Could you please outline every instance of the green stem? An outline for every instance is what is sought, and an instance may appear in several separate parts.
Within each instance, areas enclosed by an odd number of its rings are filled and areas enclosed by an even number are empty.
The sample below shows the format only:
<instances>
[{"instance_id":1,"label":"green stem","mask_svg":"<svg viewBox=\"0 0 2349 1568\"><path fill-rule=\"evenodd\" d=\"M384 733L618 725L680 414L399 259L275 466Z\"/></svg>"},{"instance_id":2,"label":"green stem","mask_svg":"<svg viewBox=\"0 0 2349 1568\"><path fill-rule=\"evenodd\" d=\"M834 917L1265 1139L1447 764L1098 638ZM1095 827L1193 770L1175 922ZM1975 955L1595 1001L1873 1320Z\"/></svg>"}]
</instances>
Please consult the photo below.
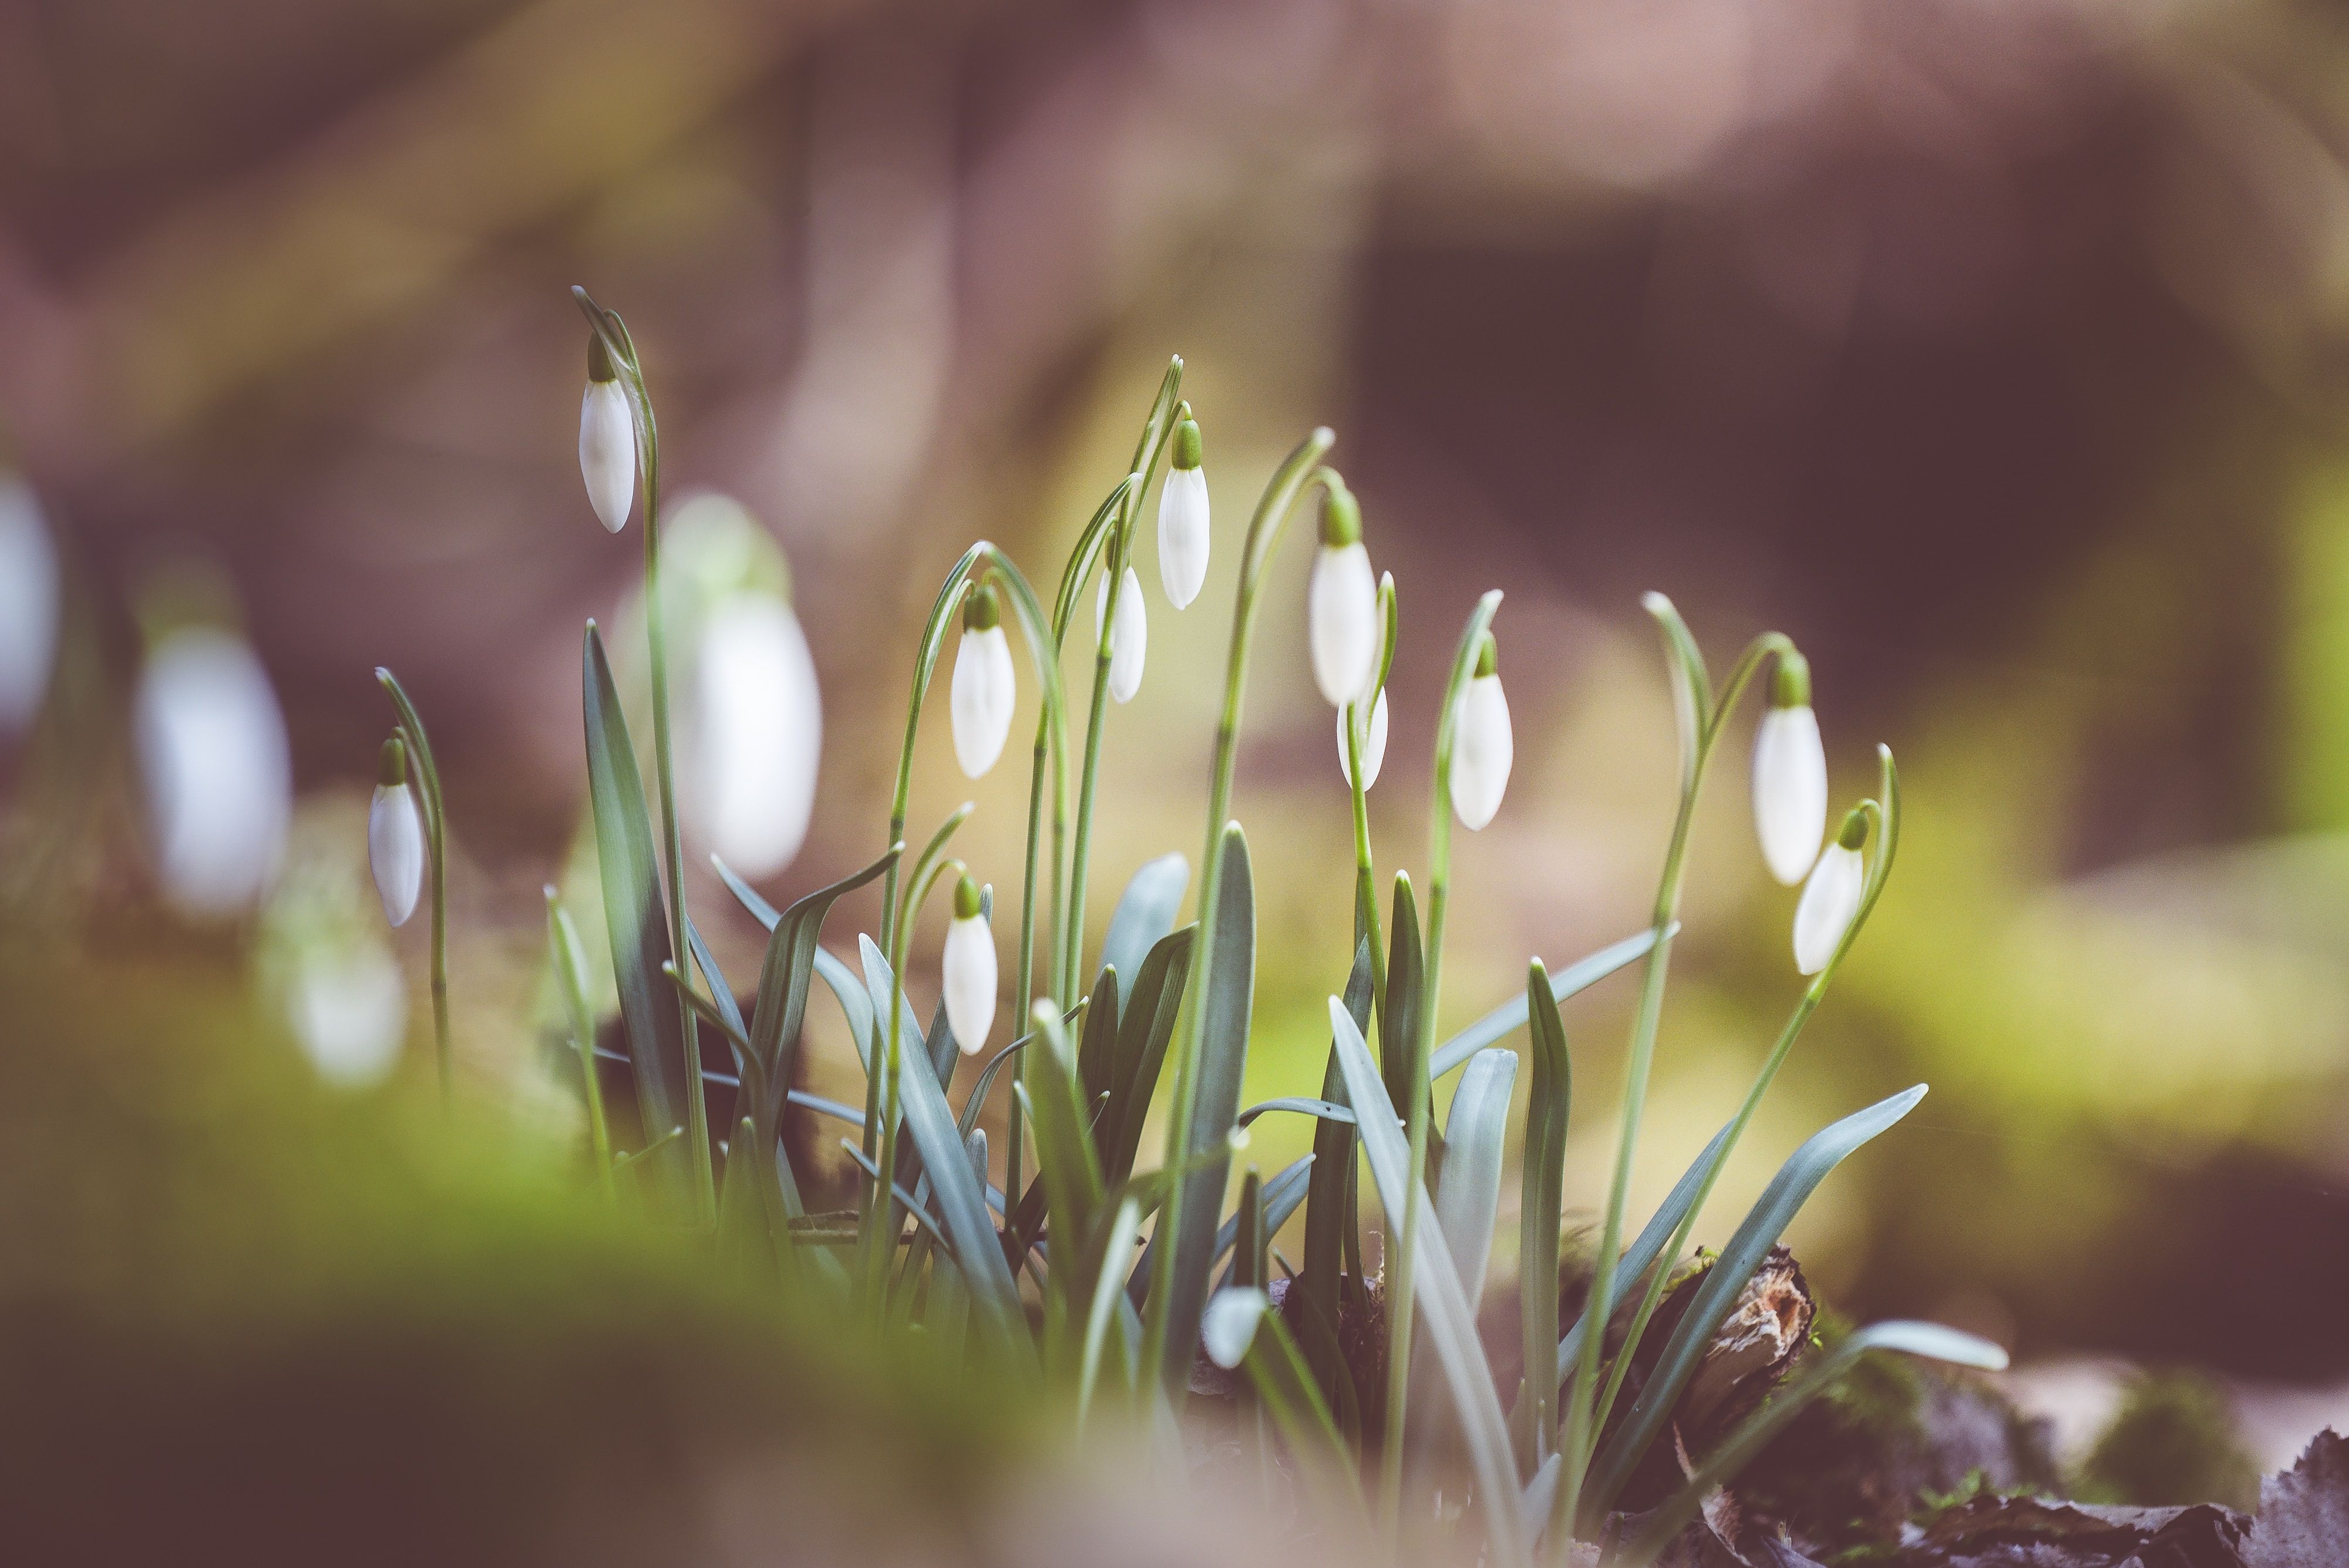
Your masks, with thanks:
<instances>
[{"instance_id":1,"label":"green stem","mask_svg":"<svg viewBox=\"0 0 2349 1568\"><path fill-rule=\"evenodd\" d=\"M421 717L390 670L378 666L375 675L393 704L405 746L416 761L424 811L432 890L429 971L429 984L434 1020L438 1076L444 1107L453 1099L453 1068L449 1014L445 831L445 810L440 777Z\"/></svg>"},{"instance_id":2,"label":"green stem","mask_svg":"<svg viewBox=\"0 0 2349 1568\"><path fill-rule=\"evenodd\" d=\"M1484 595L1464 629L1444 699L1434 745L1434 786L1430 822L1429 896L1423 981L1412 1059L1406 1079L1411 1104L1402 1108L1410 1141L1404 1215L1389 1217L1390 1227L1399 1225L1402 1239L1391 1271L1385 1431L1381 1458L1381 1518L1387 1540L1395 1540L1400 1521L1410 1363L1414 1312L1413 1280L1432 1112L1427 1067L1433 1047L1448 900L1453 808L1449 777L1462 695L1474 677L1479 648L1504 596L1497 588Z\"/></svg>"},{"instance_id":3,"label":"green stem","mask_svg":"<svg viewBox=\"0 0 2349 1568\"><path fill-rule=\"evenodd\" d=\"M583 953L575 927L559 902L553 884L544 888L549 914L550 940L556 974L569 1016L583 1075L583 1089L595 1164L607 1200L617 1201L607 1120L594 1054L595 1027L594 1013L588 1001Z\"/></svg>"},{"instance_id":4,"label":"green stem","mask_svg":"<svg viewBox=\"0 0 2349 1568\"><path fill-rule=\"evenodd\" d=\"M1243 553L1213 771L1198 907L1199 931L1186 989L1191 996L1176 1051L1164 1164L1173 1174L1160 1212L1158 1253L1166 1262L1154 1271L1148 1297L1142 1367L1162 1378L1171 1397L1179 1397L1183 1378L1165 1367L1168 1323L1186 1174L1183 1168L1191 1151L1194 1081L1204 1044L1205 1009L1198 1002L1208 992L1220 886L1220 846L1228 812L1257 598L1265 567L1297 501L1336 437L1324 426L1310 432L1276 470L1252 516Z\"/></svg>"}]
</instances>

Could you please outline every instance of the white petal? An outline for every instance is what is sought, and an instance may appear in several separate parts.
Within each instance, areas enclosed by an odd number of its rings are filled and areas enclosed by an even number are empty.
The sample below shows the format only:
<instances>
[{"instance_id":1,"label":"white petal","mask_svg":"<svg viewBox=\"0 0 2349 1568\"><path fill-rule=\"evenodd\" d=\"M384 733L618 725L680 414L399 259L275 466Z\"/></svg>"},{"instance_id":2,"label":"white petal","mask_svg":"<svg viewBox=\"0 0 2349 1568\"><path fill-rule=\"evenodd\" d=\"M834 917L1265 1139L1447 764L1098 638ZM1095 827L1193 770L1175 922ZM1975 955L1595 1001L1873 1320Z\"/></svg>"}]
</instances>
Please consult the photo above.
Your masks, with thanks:
<instances>
[{"instance_id":1,"label":"white petal","mask_svg":"<svg viewBox=\"0 0 2349 1568\"><path fill-rule=\"evenodd\" d=\"M47 687L54 659L59 615L59 568L54 545L36 495L23 482L0 476L0 736L23 730L36 713Z\"/></svg>"},{"instance_id":2,"label":"white petal","mask_svg":"<svg viewBox=\"0 0 2349 1568\"><path fill-rule=\"evenodd\" d=\"M972 916L952 921L945 943L942 964L944 1003L947 1023L959 1051L967 1056L981 1050L990 1032L997 1003L998 960L990 931L983 917Z\"/></svg>"},{"instance_id":3,"label":"white petal","mask_svg":"<svg viewBox=\"0 0 2349 1568\"><path fill-rule=\"evenodd\" d=\"M1376 582L1365 548L1359 542L1340 547L1322 546L1317 553L1309 588L1309 630L1312 665L1317 684L1326 701L1340 708L1367 690L1375 674L1381 628Z\"/></svg>"},{"instance_id":4,"label":"white petal","mask_svg":"<svg viewBox=\"0 0 2349 1568\"><path fill-rule=\"evenodd\" d=\"M951 690L951 725L957 761L968 778L981 778L998 761L1008 740L1017 701L1016 673L1005 628L1000 625L964 632L958 647Z\"/></svg>"},{"instance_id":5,"label":"white petal","mask_svg":"<svg viewBox=\"0 0 2349 1568\"><path fill-rule=\"evenodd\" d=\"M787 603L767 593L740 589L718 601L708 617L698 649L690 794L699 831L713 849L740 874L755 879L778 872L795 857L804 839L814 801L822 742L822 710L813 662L800 625Z\"/></svg>"},{"instance_id":6,"label":"white petal","mask_svg":"<svg viewBox=\"0 0 2349 1568\"><path fill-rule=\"evenodd\" d=\"M1380 775L1387 743L1390 721L1386 691L1382 687L1376 696L1368 719L1363 744L1364 781L1362 787L1365 793L1375 784ZM1348 707L1337 709L1336 733L1341 774L1350 786L1352 779L1347 734Z\"/></svg>"},{"instance_id":7,"label":"white petal","mask_svg":"<svg viewBox=\"0 0 2349 1568\"><path fill-rule=\"evenodd\" d=\"M1757 728L1752 771L1752 798L1757 836L1766 864L1780 884L1791 887L1801 882L1816 859L1826 826L1828 783L1823 744L1814 710L1807 705L1770 709Z\"/></svg>"},{"instance_id":8,"label":"white petal","mask_svg":"<svg viewBox=\"0 0 2349 1568\"><path fill-rule=\"evenodd\" d=\"M1201 591L1208 566L1211 545L1209 494L1203 468L1174 468L1167 472L1162 488L1158 538L1162 582L1169 602L1178 610L1186 607Z\"/></svg>"},{"instance_id":9,"label":"white petal","mask_svg":"<svg viewBox=\"0 0 2349 1568\"><path fill-rule=\"evenodd\" d=\"M1474 678L1464 694L1454 737L1451 762L1451 795L1459 822L1474 832L1491 822L1504 798L1514 760L1513 731L1506 701L1497 673Z\"/></svg>"},{"instance_id":10,"label":"white petal","mask_svg":"<svg viewBox=\"0 0 2349 1568\"><path fill-rule=\"evenodd\" d=\"M632 410L617 381L590 381L583 396L579 445L581 469L592 506L607 531L616 534L626 525L635 493L636 450Z\"/></svg>"},{"instance_id":11,"label":"white petal","mask_svg":"<svg viewBox=\"0 0 2349 1568\"><path fill-rule=\"evenodd\" d=\"M1865 884L1862 853L1838 844L1828 847L1817 861L1798 903L1793 928L1793 948L1799 973L1814 975L1826 967L1858 909Z\"/></svg>"},{"instance_id":12,"label":"white petal","mask_svg":"<svg viewBox=\"0 0 2349 1568\"><path fill-rule=\"evenodd\" d=\"M243 642L215 628L190 628L169 634L154 650L142 675L134 714L136 743L160 879L166 896L183 911L196 916L226 916L249 903L273 878L283 852L291 805L291 764L283 717L266 673Z\"/></svg>"},{"instance_id":13,"label":"white petal","mask_svg":"<svg viewBox=\"0 0 2349 1568\"><path fill-rule=\"evenodd\" d=\"M295 1034L323 1079L338 1088L366 1088L382 1081L396 1064L405 1031L408 1000L404 981L394 959L378 942L369 942L349 952L304 962L286 1002Z\"/></svg>"},{"instance_id":14,"label":"white petal","mask_svg":"<svg viewBox=\"0 0 2349 1568\"><path fill-rule=\"evenodd\" d=\"M1228 1370L1237 1367L1245 1358L1270 1303L1265 1292L1253 1286L1233 1286L1219 1291L1209 1302L1201 1319L1202 1336L1208 1357L1218 1366Z\"/></svg>"},{"instance_id":15,"label":"white petal","mask_svg":"<svg viewBox=\"0 0 2349 1568\"><path fill-rule=\"evenodd\" d=\"M1129 566L1123 572L1112 641L1109 684L1111 696L1121 704L1129 701L1138 691L1143 673L1147 637L1146 612L1137 572ZM1107 574L1100 577L1096 598L1096 640L1107 615Z\"/></svg>"},{"instance_id":16,"label":"white petal","mask_svg":"<svg viewBox=\"0 0 2349 1568\"><path fill-rule=\"evenodd\" d=\"M395 928L403 925L411 916L419 899L425 859L425 845L417 799L408 784L387 786L378 784L374 792L369 814L368 846L370 866L387 920Z\"/></svg>"}]
</instances>

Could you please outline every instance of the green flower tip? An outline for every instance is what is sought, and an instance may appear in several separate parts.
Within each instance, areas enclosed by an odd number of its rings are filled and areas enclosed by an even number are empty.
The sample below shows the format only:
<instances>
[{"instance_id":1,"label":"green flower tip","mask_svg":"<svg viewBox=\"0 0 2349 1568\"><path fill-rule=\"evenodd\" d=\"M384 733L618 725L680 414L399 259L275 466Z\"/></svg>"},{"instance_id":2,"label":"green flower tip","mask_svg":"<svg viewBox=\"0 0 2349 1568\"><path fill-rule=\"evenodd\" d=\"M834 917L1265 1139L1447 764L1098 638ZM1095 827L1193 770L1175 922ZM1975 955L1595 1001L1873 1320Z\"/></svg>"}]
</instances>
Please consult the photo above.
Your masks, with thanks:
<instances>
[{"instance_id":1,"label":"green flower tip","mask_svg":"<svg viewBox=\"0 0 2349 1568\"><path fill-rule=\"evenodd\" d=\"M384 787L404 786L408 775L406 749L400 738L394 736L385 740L379 754L378 784Z\"/></svg>"},{"instance_id":2,"label":"green flower tip","mask_svg":"<svg viewBox=\"0 0 2349 1568\"><path fill-rule=\"evenodd\" d=\"M1868 831L1868 814L1864 808L1855 807L1847 815L1838 833L1837 843L1842 848L1857 851L1865 844Z\"/></svg>"},{"instance_id":3,"label":"green flower tip","mask_svg":"<svg viewBox=\"0 0 2349 1568\"><path fill-rule=\"evenodd\" d=\"M1482 635L1477 652L1475 672L1477 679L1497 675L1497 644L1492 634L1487 630Z\"/></svg>"},{"instance_id":4,"label":"green flower tip","mask_svg":"<svg viewBox=\"0 0 2349 1568\"><path fill-rule=\"evenodd\" d=\"M1179 470L1193 470L1200 467L1203 460L1203 447L1199 426L1190 414L1188 402L1181 407L1173 439L1173 466Z\"/></svg>"},{"instance_id":5,"label":"green flower tip","mask_svg":"<svg viewBox=\"0 0 2349 1568\"><path fill-rule=\"evenodd\" d=\"M588 350L588 377L591 381L600 383L616 380L616 374L601 335L591 330Z\"/></svg>"},{"instance_id":6,"label":"green flower tip","mask_svg":"<svg viewBox=\"0 0 2349 1568\"><path fill-rule=\"evenodd\" d=\"M1361 543L1361 525L1359 504L1346 487L1332 475L1325 486L1320 522L1320 543L1326 548L1340 548Z\"/></svg>"},{"instance_id":7,"label":"green flower tip","mask_svg":"<svg viewBox=\"0 0 2349 1568\"><path fill-rule=\"evenodd\" d=\"M1000 601L991 584L980 583L972 588L966 598L963 612L963 625L966 631L982 631L994 628L1001 624Z\"/></svg>"},{"instance_id":8,"label":"green flower tip","mask_svg":"<svg viewBox=\"0 0 2349 1568\"><path fill-rule=\"evenodd\" d=\"M979 915L981 908L981 889L972 877L966 874L960 877L954 894L954 913L957 919L974 919Z\"/></svg>"},{"instance_id":9,"label":"green flower tip","mask_svg":"<svg viewBox=\"0 0 2349 1568\"><path fill-rule=\"evenodd\" d=\"M1811 701L1811 683L1808 661L1800 652L1790 648L1779 655L1775 669L1772 690L1772 705L1780 709L1807 707Z\"/></svg>"}]
</instances>

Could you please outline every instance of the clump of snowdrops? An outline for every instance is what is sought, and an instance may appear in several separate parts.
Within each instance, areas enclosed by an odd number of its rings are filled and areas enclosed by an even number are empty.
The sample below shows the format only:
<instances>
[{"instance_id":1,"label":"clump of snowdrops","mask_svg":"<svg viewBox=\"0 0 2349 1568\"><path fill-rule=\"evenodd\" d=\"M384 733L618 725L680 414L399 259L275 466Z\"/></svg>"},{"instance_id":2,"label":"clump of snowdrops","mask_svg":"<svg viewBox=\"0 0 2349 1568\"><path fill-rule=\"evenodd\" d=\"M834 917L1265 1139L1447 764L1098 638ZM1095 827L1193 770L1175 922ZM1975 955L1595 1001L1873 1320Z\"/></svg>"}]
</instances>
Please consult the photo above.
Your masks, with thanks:
<instances>
[{"instance_id":1,"label":"clump of snowdrops","mask_svg":"<svg viewBox=\"0 0 2349 1568\"><path fill-rule=\"evenodd\" d=\"M750 886L789 865L812 810L821 722L813 670L773 547L761 534L699 597L686 745L671 732L658 434L638 352L620 317L577 293L590 332L579 455L593 511L615 533L641 519L656 803L647 803L602 631L587 625L581 669L590 801L619 1015L642 1132L632 1150L598 1094L590 982L573 915L549 894L554 963L570 1004L600 1180L709 1235L713 1251L761 1278L1055 1385L1080 1427L1111 1410L1172 1432L1202 1358L1232 1371L1260 1416L1258 1462L1398 1533L1450 1507L1408 1455L1443 1421L1468 1456L1466 1519L1493 1563L1563 1562L1596 1542L1612 1563L1652 1560L1713 1488L1862 1353L1884 1347L1981 1366L2003 1364L1997 1347L1930 1324L1881 1323L1808 1357L1787 1384L1709 1452L1687 1455L1688 1481L1658 1510L1630 1518L1615 1507L1723 1319L1802 1202L1842 1159L1909 1111L1923 1085L1837 1120L1800 1147L1728 1239L1625 1407L1625 1380L1705 1199L1884 889L1900 834L1897 773L1879 747L1880 789L1835 819L1807 661L1782 635L1755 639L1719 683L1670 600L1648 596L1670 666L1679 734L1678 808L1648 927L1556 971L1533 957L1525 991L1439 1042L1453 826L1481 831L1505 806L1514 753L1494 590L1454 640L1437 728L1423 891L1400 871L1382 890L1366 806L1391 741L1385 683L1403 648L1396 583L1373 573L1361 510L1316 429L1274 471L1244 529L1215 537L1200 429L1172 362L1149 408L1129 467L1077 535L1049 597L995 545L977 542L947 569L916 648L895 787L870 865L778 910ZM1300 516L1310 517L1309 679L1335 712L1336 781L1352 801L1355 943L1319 1090L1242 1106L1255 977L1257 892L1233 777L1268 566ZM1778 882L1802 888L1791 918L1794 968L1809 979L1737 1110L1627 1245L1627 1195L1649 1085L1696 799L1744 696L1764 696L1749 778L1759 850ZM1189 612L1217 548L1241 552L1192 919L1177 925L1192 868L1180 854L1147 863L1122 893L1098 950L1084 950L1100 764L1112 708L1144 679L1149 595L1135 558L1154 483L1158 581L1169 611ZM1600 978L1636 965L1642 978L1588 1308L1561 1326L1558 1256L1571 1065L1559 1008ZM916 734L949 640L953 756L974 779L1002 763L1023 677L1041 693L1018 892L1000 896L951 852L967 805L906 854ZM445 808L422 720L387 670L397 724L384 748L367 838L387 918L406 920L429 872L436 1039L447 1077ZM1475 1325L1520 1059L1531 1063L1521 1166L1520 1304L1526 1374L1515 1389L1495 1383ZM696 924L736 916L687 908L681 813L769 942L747 1013ZM809 1212L781 1127L793 1102L836 1119L863 1185L853 1210ZM844 1013L866 1076L861 1108L799 1091L802 1027L818 978ZM1315 1117L1314 1152L1225 1202L1233 1152L1257 1117ZM934 893L950 901L938 1011L923 1030L905 988L916 916ZM851 966L819 941L834 900L877 879L881 921ZM1362 1263L1363 1166L1389 1239L1377 1279ZM1061 669L1072 632L1092 654L1080 731ZM1270 1239L1302 1212L1301 1266L1274 1257ZM986 1055L959 1108L948 1097L957 1055ZM733 1075L704 1074L702 1031L731 1047ZM1164 1094L1165 1142L1144 1158L1147 1113ZM1438 1127L1430 1089L1454 1071L1463 1080ZM979 1124L999 1098L1002 1147Z\"/></svg>"}]
</instances>

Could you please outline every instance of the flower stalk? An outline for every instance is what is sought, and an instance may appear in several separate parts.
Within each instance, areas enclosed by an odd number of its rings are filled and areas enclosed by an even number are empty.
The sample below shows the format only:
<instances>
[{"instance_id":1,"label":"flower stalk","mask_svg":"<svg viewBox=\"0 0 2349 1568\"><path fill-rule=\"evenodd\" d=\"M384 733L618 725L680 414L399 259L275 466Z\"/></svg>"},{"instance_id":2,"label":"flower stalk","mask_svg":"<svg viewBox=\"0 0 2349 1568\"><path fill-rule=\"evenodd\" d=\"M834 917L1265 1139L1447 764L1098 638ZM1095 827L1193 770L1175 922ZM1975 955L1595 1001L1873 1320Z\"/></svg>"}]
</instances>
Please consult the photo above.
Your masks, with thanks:
<instances>
[{"instance_id":1,"label":"flower stalk","mask_svg":"<svg viewBox=\"0 0 2349 1568\"><path fill-rule=\"evenodd\" d=\"M378 666L374 674L395 708L398 732L406 758L411 761L420 794L431 893L429 986L434 1023L438 1076L444 1105L454 1096L447 971L446 826L444 801L437 768L420 715L390 670Z\"/></svg>"}]
</instances>

